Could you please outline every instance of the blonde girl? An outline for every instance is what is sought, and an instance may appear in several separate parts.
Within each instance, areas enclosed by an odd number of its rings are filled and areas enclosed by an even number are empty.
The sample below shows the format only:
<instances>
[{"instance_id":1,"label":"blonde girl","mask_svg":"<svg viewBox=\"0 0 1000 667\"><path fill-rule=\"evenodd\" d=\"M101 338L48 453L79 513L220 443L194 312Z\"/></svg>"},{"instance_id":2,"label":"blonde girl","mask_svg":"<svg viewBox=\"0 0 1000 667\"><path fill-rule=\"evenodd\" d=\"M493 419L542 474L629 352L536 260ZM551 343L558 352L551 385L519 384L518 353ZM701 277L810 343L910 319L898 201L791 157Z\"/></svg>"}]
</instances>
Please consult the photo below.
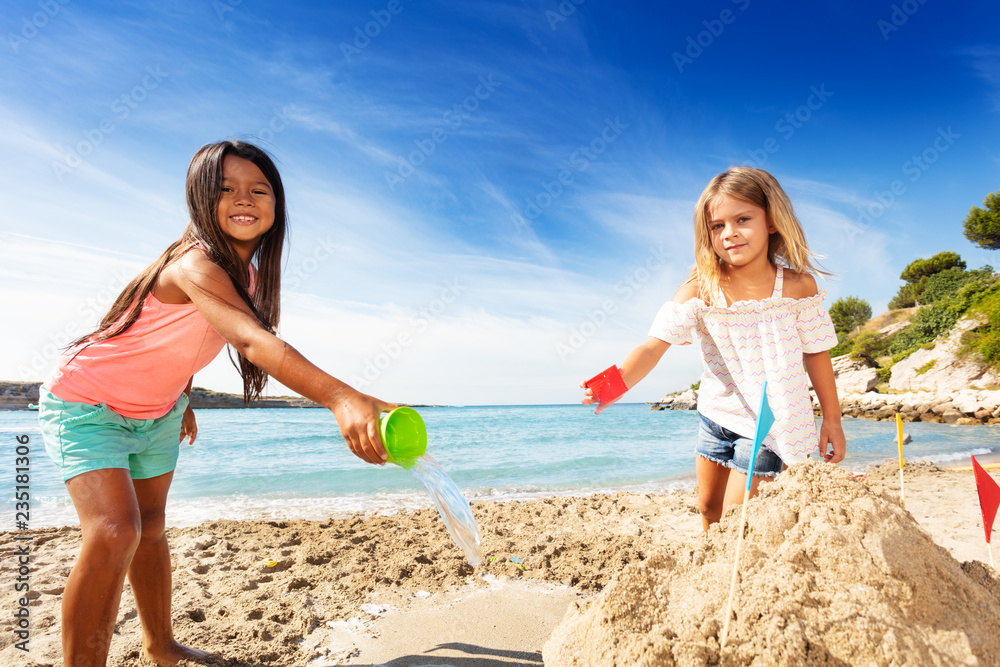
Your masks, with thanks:
<instances>
[{"instance_id":1,"label":"blonde girl","mask_svg":"<svg viewBox=\"0 0 1000 667\"><path fill-rule=\"evenodd\" d=\"M184 646L174 639L171 624L171 564L164 528L164 509L182 439L194 443L198 425L187 399L194 376L228 344L243 378L245 401L258 400L269 376L331 410L354 455L377 465L387 458L378 437L379 414L395 406L359 392L316 367L275 334L280 312L280 263L286 227L284 188L277 170L267 154L249 143L225 141L201 147L190 163L185 184L190 221L182 236L125 288L95 332L75 341L41 389L39 417L47 451L59 468L80 519L82 538L81 553L67 580L62 600L62 644L66 667L105 665L126 575L130 581L142 627L144 657L160 665L202 659L210 654Z\"/></svg>"},{"instance_id":2,"label":"blonde girl","mask_svg":"<svg viewBox=\"0 0 1000 667\"><path fill-rule=\"evenodd\" d=\"M760 483L818 450L824 460L834 463L841 461L847 453L839 403L829 351L838 341L822 301L825 294L816 284L814 274L823 273L816 265L787 195L773 176L761 169L734 167L712 179L699 198L694 211L695 264L690 276L658 313L646 341L631 351L620 368L626 387L631 388L653 369L670 345L690 344L697 335L704 364L698 395L700 422L696 458L699 504L704 529L718 521L729 506L741 503L747 475L752 475L752 496ZM760 393L765 378L775 422L756 459L753 471L748 470ZM810 380L820 403L824 419L817 434L809 389ZM596 403L592 391L585 387L584 404Z\"/></svg>"}]
</instances>

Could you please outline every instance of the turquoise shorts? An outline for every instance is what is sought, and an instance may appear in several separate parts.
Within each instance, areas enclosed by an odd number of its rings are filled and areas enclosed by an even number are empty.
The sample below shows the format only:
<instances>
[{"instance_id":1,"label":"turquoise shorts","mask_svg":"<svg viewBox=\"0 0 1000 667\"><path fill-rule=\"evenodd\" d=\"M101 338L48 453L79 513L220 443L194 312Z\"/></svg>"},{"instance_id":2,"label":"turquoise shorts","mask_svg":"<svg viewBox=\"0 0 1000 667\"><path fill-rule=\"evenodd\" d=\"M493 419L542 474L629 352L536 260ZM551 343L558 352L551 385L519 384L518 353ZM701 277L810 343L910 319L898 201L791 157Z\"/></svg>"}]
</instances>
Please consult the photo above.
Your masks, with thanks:
<instances>
[{"instance_id":1,"label":"turquoise shorts","mask_svg":"<svg viewBox=\"0 0 1000 667\"><path fill-rule=\"evenodd\" d=\"M116 468L129 469L132 479L147 479L174 471L178 459L181 422L189 400L184 392L167 414L157 419L135 419L122 416L104 404L94 405L64 401L53 395L43 387L40 391L39 420L46 451L59 468L64 481L93 470Z\"/></svg>"}]
</instances>

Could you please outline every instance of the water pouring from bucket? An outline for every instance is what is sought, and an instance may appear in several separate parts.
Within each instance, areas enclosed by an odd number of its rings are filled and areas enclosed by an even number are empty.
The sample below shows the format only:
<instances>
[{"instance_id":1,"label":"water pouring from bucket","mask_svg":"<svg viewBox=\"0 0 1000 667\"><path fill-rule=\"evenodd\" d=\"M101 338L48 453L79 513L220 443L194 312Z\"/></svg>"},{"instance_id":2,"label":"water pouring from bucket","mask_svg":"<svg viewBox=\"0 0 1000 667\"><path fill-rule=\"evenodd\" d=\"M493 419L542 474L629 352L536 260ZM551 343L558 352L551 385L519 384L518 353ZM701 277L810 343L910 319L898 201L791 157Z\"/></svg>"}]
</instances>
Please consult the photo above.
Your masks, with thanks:
<instances>
[{"instance_id":1,"label":"water pouring from bucket","mask_svg":"<svg viewBox=\"0 0 1000 667\"><path fill-rule=\"evenodd\" d=\"M469 504L453 481L430 455L426 453L427 441L426 427L418 412L408 407L400 407L383 416L380 425L382 441L388 455L388 461L406 469L424 484L455 543L463 550L469 563L474 567L482 565L483 561L479 531Z\"/></svg>"}]
</instances>

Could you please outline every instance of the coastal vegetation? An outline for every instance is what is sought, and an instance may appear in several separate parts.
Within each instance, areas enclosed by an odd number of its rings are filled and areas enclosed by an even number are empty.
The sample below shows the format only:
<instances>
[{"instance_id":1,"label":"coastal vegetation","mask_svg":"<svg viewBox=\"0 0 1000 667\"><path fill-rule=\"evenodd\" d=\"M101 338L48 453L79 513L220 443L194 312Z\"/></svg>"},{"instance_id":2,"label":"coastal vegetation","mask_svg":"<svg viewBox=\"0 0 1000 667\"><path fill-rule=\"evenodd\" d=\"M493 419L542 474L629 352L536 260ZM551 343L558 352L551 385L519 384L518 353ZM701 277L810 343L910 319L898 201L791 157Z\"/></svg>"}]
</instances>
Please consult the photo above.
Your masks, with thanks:
<instances>
[{"instance_id":1,"label":"coastal vegetation","mask_svg":"<svg viewBox=\"0 0 1000 667\"><path fill-rule=\"evenodd\" d=\"M839 299L831 305L830 314L838 335L838 343L830 352L833 357L847 355L877 369L877 391L884 391L894 365L920 349L931 349L938 337L949 332L963 315L975 316L978 324L963 334L959 354L983 363L993 370L1000 370L1000 277L989 264L970 271L958 252L944 251L927 258L918 258L905 267L900 276L903 284L889 303L890 310L874 320L870 319L870 305L860 297L852 296ZM1000 249L1000 191L986 196L983 209L973 206L963 225L966 239L983 248Z\"/></svg>"},{"instance_id":2,"label":"coastal vegetation","mask_svg":"<svg viewBox=\"0 0 1000 667\"><path fill-rule=\"evenodd\" d=\"M982 361L992 368L1000 369L1000 281L990 266L968 271L956 253L940 253L952 256L957 262L946 262L917 259L907 269L920 262L924 266L947 266L934 273L903 272L903 281L909 274L912 279L901 287L894 301L897 306L875 322L877 328L869 325L853 331L838 330L838 345L830 351L833 357L845 354L878 369L879 387L888 381L893 366L919 349L932 347L938 337L950 331L962 315L980 314L981 324L964 335L961 354ZM914 305L898 306L912 298Z\"/></svg>"}]
</instances>

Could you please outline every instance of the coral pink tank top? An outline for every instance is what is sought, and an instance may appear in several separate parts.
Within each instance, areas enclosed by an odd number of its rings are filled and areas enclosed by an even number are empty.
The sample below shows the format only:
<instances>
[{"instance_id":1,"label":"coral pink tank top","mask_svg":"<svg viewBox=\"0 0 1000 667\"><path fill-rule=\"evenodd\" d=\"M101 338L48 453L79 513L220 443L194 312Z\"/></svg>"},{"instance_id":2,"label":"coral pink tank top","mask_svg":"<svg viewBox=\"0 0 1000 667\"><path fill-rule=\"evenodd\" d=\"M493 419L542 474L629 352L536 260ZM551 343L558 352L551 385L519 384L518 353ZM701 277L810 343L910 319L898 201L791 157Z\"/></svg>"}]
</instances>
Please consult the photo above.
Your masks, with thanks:
<instances>
[{"instance_id":1,"label":"coral pink tank top","mask_svg":"<svg viewBox=\"0 0 1000 667\"><path fill-rule=\"evenodd\" d=\"M126 417L140 419L154 419L165 415L175 403L191 378L211 362L227 343L207 322L193 303L179 304L162 303L151 292L147 297L137 321L125 333L107 340L70 349L60 359L54 372L44 384L53 395L65 401L107 405L116 412ZM250 293L254 290L255 271L250 267Z\"/></svg>"}]
</instances>

